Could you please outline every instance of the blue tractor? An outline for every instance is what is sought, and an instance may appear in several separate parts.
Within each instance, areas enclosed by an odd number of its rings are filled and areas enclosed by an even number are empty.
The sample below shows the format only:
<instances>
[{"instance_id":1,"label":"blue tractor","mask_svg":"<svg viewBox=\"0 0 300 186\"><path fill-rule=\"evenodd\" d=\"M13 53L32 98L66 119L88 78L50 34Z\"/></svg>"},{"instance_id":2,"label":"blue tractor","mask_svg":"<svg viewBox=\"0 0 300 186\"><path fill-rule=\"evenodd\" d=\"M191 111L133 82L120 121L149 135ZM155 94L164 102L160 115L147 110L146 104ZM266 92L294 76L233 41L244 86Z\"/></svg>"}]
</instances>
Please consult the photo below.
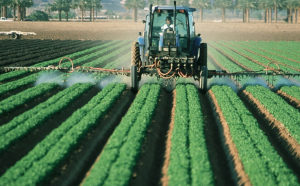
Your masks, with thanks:
<instances>
[{"instance_id":1,"label":"blue tractor","mask_svg":"<svg viewBox=\"0 0 300 186\"><path fill-rule=\"evenodd\" d=\"M201 43L202 40L199 34L195 34L195 23L193 17L193 13L196 9L183 6L176 6L176 1L174 1L174 6L156 6L150 5L149 9L149 13L144 21L145 26L143 34L139 33L138 41L133 43L132 47L131 66L130 72L132 89L137 91L139 82L143 74L155 75L159 78L168 79L179 77L189 78L190 77L200 82L199 83L200 90L206 91L207 87L207 79L208 75L207 64L207 43Z\"/></svg>"}]
</instances>

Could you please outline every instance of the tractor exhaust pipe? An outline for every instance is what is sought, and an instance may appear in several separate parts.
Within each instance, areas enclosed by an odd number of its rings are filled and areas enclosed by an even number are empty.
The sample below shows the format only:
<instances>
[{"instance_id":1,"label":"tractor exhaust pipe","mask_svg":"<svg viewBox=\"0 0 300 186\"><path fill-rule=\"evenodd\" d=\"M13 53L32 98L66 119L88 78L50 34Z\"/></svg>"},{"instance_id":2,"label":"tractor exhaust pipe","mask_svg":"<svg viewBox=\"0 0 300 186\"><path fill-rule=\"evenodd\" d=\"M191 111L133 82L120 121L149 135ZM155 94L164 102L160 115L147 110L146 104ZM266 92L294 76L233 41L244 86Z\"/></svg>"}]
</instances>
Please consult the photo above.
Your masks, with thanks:
<instances>
[{"instance_id":1,"label":"tractor exhaust pipe","mask_svg":"<svg viewBox=\"0 0 300 186\"><path fill-rule=\"evenodd\" d=\"M174 14L173 12L174 16L173 14L174 20L174 30L176 34L176 1L174 1Z\"/></svg>"}]
</instances>

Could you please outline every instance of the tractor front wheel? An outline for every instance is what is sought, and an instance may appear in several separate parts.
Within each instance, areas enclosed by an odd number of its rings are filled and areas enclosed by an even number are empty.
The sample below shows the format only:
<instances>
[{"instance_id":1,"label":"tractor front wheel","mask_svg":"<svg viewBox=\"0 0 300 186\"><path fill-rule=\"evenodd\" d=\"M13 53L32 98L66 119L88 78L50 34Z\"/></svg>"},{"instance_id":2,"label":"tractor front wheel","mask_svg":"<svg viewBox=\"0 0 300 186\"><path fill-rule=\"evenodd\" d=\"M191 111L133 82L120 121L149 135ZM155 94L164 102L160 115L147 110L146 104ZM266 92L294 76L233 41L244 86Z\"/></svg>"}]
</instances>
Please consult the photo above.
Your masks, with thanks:
<instances>
[{"instance_id":1,"label":"tractor front wheel","mask_svg":"<svg viewBox=\"0 0 300 186\"><path fill-rule=\"evenodd\" d=\"M131 53L131 67L130 71L131 81L131 85L132 91L136 92L138 91L139 79L140 79L139 76L138 68L140 67L140 59L139 46L137 42L135 42L132 44Z\"/></svg>"}]
</instances>

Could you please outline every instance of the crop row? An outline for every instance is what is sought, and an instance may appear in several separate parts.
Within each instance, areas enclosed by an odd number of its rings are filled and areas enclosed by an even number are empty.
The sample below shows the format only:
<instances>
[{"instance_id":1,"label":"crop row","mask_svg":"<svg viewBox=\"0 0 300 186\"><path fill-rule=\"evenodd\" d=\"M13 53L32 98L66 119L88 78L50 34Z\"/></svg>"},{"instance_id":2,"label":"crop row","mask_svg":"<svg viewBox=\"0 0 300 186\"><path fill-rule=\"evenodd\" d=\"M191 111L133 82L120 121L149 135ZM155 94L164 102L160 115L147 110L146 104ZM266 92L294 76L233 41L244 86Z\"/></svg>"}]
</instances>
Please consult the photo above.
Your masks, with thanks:
<instances>
[{"instance_id":1,"label":"crop row","mask_svg":"<svg viewBox=\"0 0 300 186\"><path fill-rule=\"evenodd\" d=\"M218 50L221 51L223 55L227 56L234 61L235 61L245 67L253 71L262 70L263 68L264 67L260 65L255 63L240 55L236 53L228 48L223 46L218 43L214 42L212 42L209 44Z\"/></svg>"},{"instance_id":2,"label":"crop row","mask_svg":"<svg viewBox=\"0 0 300 186\"><path fill-rule=\"evenodd\" d=\"M122 84L111 84L104 89L95 96L84 106L73 113L71 117L70 117L57 128L52 131L48 136L37 145L24 157L13 166L5 172L5 174L0 177L0 185L34 185L38 184L44 180L46 176L50 174L66 157L70 152L87 133L92 127L96 125L98 120L102 118L107 111L121 94L127 85Z\"/></svg>"},{"instance_id":3,"label":"crop row","mask_svg":"<svg viewBox=\"0 0 300 186\"><path fill-rule=\"evenodd\" d=\"M116 42L112 41L101 45L90 48L80 51L78 51L72 54L68 55L71 59L76 59L81 57L79 56L85 56L92 52L90 51L100 50L110 45L112 45ZM9 79L20 76L29 72L24 71L12 71L14 72L10 72L3 74L0 75L0 82ZM43 62L33 65L33 67L45 67L51 65L58 65L59 60L60 62L61 57L60 57L58 58L57 58Z\"/></svg>"},{"instance_id":4,"label":"crop row","mask_svg":"<svg viewBox=\"0 0 300 186\"><path fill-rule=\"evenodd\" d=\"M205 139L204 128L204 117L201 110L197 88L193 85L189 84L188 85L180 84L176 86L176 96L175 117L171 140L171 147L169 165L167 175L168 183L171 185L213 185L214 181L214 177L210 163Z\"/></svg>"},{"instance_id":5,"label":"crop row","mask_svg":"<svg viewBox=\"0 0 300 186\"><path fill-rule=\"evenodd\" d=\"M215 49L212 47L210 47L208 51L209 56L214 60L214 62L224 70L228 71L229 72L239 72L245 70L239 66L231 61Z\"/></svg>"},{"instance_id":6,"label":"crop row","mask_svg":"<svg viewBox=\"0 0 300 186\"><path fill-rule=\"evenodd\" d=\"M4 114L2 113L7 113L19 106L23 105L28 102L38 97L55 88L57 88L57 85L53 83L45 83L28 89L10 97L0 102L0 115Z\"/></svg>"},{"instance_id":7,"label":"crop row","mask_svg":"<svg viewBox=\"0 0 300 186\"><path fill-rule=\"evenodd\" d=\"M269 64L267 63L274 62L274 60L267 58L258 50L254 48L250 47L245 48L245 47L238 45L240 44L235 43L223 42L226 46L233 48L234 50L239 52L239 53L244 55L247 56L248 59L254 60L264 64L264 65L268 65ZM280 69L281 69L288 72L297 72L294 66L288 65L289 64L285 61L282 62L281 61L279 65ZM273 64L271 64L270 67L276 68L278 67Z\"/></svg>"},{"instance_id":8,"label":"crop row","mask_svg":"<svg viewBox=\"0 0 300 186\"><path fill-rule=\"evenodd\" d=\"M65 48L72 46L77 47L75 46L83 44L79 41L70 41L66 42L56 42L52 44L44 43L40 42L42 43L37 47L31 49L25 48L19 51L17 47L15 50L18 50L18 53L6 54L1 59L1 61L5 63L5 64L18 62L18 61L22 60L26 60L30 59L44 55L46 55L53 52L53 50L57 52L57 51L62 50Z\"/></svg>"},{"instance_id":9,"label":"crop row","mask_svg":"<svg viewBox=\"0 0 300 186\"><path fill-rule=\"evenodd\" d=\"M128 185L139 155L141 150L141 149L148 126L149 126L157 104L160 91L160 86L156 84L145 84L140 90L125 116L123 118L109 139L100 155L100 159L94 164L89 174L84 181L82 185Z\"/></svg>"},{"instance_id":10,"label":"crop row","mask_svg":"<svg viewBox=\"0 0 300 186\"><path fill-rule=\"evenodd\" d=\"M225 139L225 148L228 148L227 152L232 160L234 170L237 175L238 183L242 185L247 184L259 185L263 184L272 185L297 185L297 178L284 162L282 158L278 154L270 143L268 138L260 128L258 123L251 113L250 113L236 94L230 87L224 86L213 86L209 94L211 99L216 108L220 123L219 128Z\"/></svg>"},{"instance_id":11,"label":"crop row","mask_svg":"<svg viewBox=\"0 0 300 186\"><path fill-rule=\"evenodd\" d=\"M67 45L63 47L59 48L60 47L56 47L51 51L50 49L43 52L35 52L37 51L36 49L34 54L24 54L18 59L10 58L15 61L6 61L7 65L9 63L10 66L27 66L51 59L55 59L55 58L67 55L72 53L99 45L103 43L103 42L96 41L98 42L86 42L80 41L82 42L72 45Z\"/></svg>"},{"instance_id":12,"label":"crop row","mask_svg":"<svg viewBox=\"0 0 300 186\"><path fill-rule=\"evenodd\" d=\"M37 73L33 74L21 79L0 85L0 95L2 95L10 91L16 90L17 89L23 86L31 84L35 82L39 74L35 74ZM93 65L98 65L112 58L112 57L117 55L120 51L116 50L116 51L105 55L94 60L89 62L88 64ZM92 54L88 54L88 55L81 57L76 60L74 60L74 63L82 63L87 60L92 59L97 55ZM10 72L9 75L4 74L1 76L0 77L2 77L2 80L8 78L10 78L16 74L19 75L26 73L28 73L24 71L19 71L14 72ZM106 50L104 49L99 52L96 53L99 54L99 53L104 54ZM111 49L110 50L116 47L115 46L114 44L112 47L107 47ZM127 47L124 47L121 51L126 51ZM123 45L127 42L120 42L122 43L118 45ZM70 66L70 63L66 63L65 66Z\"/></svg>"},{"instance_id":13,"label":"crop row","mask_svg":"<svg viewBox=\"0 0 300 186\"><path fill-rule=\"evenodd\" d=\"M284 86L280 88L280 90L288 95L289 95L298 100L299 102L300 100L300 87L298 86Z\"/></svg>"},{"instance_id":14,"label":"crop row","mask_svg":"<svg viewBox=\"0 0 300 186\"><path fill-rule=\"evenodd\" d=\"M261 86L248 86L245 90L248 92L262 104L274 118L283 124L283 125L288 131L293 138L300 144L300 125L298 125L300 122L300 118L299 111L290 105L286 102L278 95L274 93L268 89Z\"/></svg>"},{"instance_id":15,"label":"crop row","mask_svg":"<svg viewBox=\"0 0 300 186\"><path fill-rule=\"evenodd\" d=\"M247 43L250 43L248 44L256 45L258 49L259 48L265 50L270 53L283 57L298 61L299 62L300 62L299 60L300 54L299 56L299 51L295 50L298 47L286 45L285 43L289 44L288 43L290 42L281 43L283 42L262 42L252 41ZM298 46L299 47L300 47L299 43Z\"/></svg>"},{"instance_id":16,"label":"crop row","mask_svg":"<svg viewBox=\"0 0 300 186\"><path fill-rule=\"evenodd\" d=\"M289 60L287 55L287 57L276 54L272 53L274 52L268 52L270 51L261 48L257 49L257 47L254 48L253 46L248 44L249 43L237 43L240 47L252 49L250 50L254 52L258 55L260 55L267 59L271 59L271 60L279 63L286 64L292 67L298 68L299 70L300 66L300 62L298 58L298 61L294 60Z\"/></svg>"},{"instance_id":17,"label":"crop row","mask_svg":"<svg viewBox=\"0 0 300 186\"><path fill-rule=\"evenodd\" d=\"M3 151L14 142L22 137L31 131L31 130L39 125L43 124L43 122L54 114L65 108L85 92L93 86L90 84L76 84L62 91L53 96L46 101L38 105L32 109L14 118L14 119L0 127L0 151Z\"/></svg>"}]
</instances>

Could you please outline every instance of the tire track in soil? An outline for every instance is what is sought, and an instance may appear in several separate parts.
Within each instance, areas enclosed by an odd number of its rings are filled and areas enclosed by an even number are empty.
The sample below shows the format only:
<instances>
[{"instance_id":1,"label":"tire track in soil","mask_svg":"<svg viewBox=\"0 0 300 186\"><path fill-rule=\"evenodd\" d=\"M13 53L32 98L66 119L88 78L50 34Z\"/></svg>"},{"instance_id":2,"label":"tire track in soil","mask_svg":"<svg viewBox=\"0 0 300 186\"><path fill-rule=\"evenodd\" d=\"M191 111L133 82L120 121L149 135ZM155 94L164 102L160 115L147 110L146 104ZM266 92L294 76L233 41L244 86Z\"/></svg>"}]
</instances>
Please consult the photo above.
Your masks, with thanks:
<instances>
[{"instance_id":1,"label":"tire track in soil","mask_svg":"<svg viewBox=\"0 0 300 186\"><path fill-rule=\"evenodd\" d=\"M109 110L107 114L103 117L99 119L97 126L93 129L84 137L83 137L79 143L66 159L66 161L60 164L58 168L56 168L52 174L41 183L43 185L64 186L68 186L79 185L84 178L91 167L94 163L101 152L107 141L113 132L116 126L118 125L132 103L136 95L132 91L127 88Z\"/></svg>"},{"instance_id":2,"label":"tire track in soil","mask_svg":"<svg viewBox=\"0 0 300 186\"><path fill-rule=\"evenodd\" d=\"M162 176L162 169L164 162L165 151L166 149L167 133L169 129L169 125L171 120L171 112L173 105L173 94L162 88L161 90L158 104L155 110L155 113L152 119L152 122L147 130L147 131L138 160L133 172L133 174L130 180L129 185L136 186L142 185L146 186L161 185L160 180Z\"/></svg>"},{"instance_id":3,"label":"tire track in soil","mask_svg":"<svg viewBox=\"0 0 300 186\"><path fill-rule=\"evenodd\" d=\"M57 86L57 87L42 95L40 95L32 100L30 100L24 103L24 105L21 105L10 111L0 114L0 118L1 118L0 122L0 126L6 123L7 123L15 117L31 109L41 103L45 101L49 98L57 93L63 89L59 86Z\"/></svg>"},{"instance_id":4,"label":"tire track in soil","mask_svg":"<svg viewBox=\"0 0 300 186\"><path fill-rule=\"evenodd\" d=\"M91 98L99 92L99 88L93 87L82 95L74 102L70 104L64 109L53 115L48 119L27 134L21 139L12 144L6 151L0 154L0 176L10 167L13 165L30 151L54 129L56 128L70 116L79 108L86 104Z\"/></svg>"},{"instance_id":5,"label":"tire track in soil","mask_svg":"<svg viewBox=\"0 0 300 186\"><path fill-rule=\"evenodd\" d=\"M215 178L214 176L215 185L221 185L219 186L228 185L235 185L233 178L233 176L230 172L230 167L227 160L225 152L223 149L222 144L222 140L220 136L219 130L214 116L214 112L212 108L211 109L211 104L206 94L199 92L199 97L203 115L204 116L204 120L205 128L204 127L205 134L206 144L209 155L210 162L212 166L213 171Z\"/></svg>"},{"instance_id":6,"label":"tire track in soil","mask_svg":"<svg viewBox=\"0 0 300 186\"><path fill-rule=\"evenodd\" d=\"M287 165L294 173L297 177L299 182L300 182L300 158L293 156L293 153L289 147L289 144L279 135L280 131L275 127L270 126L270 121L266 119L264 115L260 112L254 104L243 92L239 92L238 95L243 102L246 107L252 114L258 122L260 128L268 138L268 139L276 151L282 158L283 160Z\"/></svg>"}]
</instances>

